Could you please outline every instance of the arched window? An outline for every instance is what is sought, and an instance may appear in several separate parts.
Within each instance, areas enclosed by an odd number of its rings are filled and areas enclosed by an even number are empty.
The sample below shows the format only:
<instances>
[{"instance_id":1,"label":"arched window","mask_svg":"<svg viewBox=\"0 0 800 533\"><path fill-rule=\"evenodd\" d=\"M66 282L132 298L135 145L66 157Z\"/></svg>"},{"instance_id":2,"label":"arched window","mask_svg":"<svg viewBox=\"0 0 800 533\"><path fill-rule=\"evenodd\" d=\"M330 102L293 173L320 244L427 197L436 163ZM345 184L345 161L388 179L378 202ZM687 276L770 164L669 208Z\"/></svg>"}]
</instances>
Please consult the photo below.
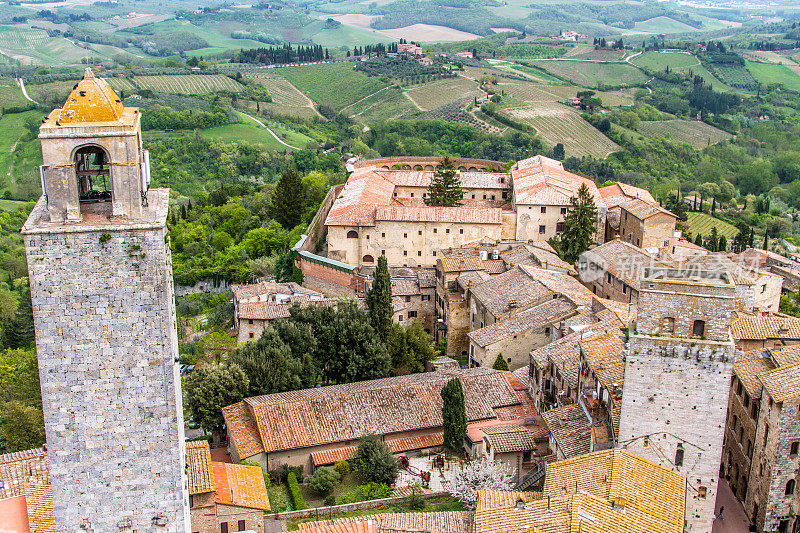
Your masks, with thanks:
<instances>
[{"instance_id":1,"label":"arched window","mask_svg":"<svg viewBox=\"0 0 800 533\"><path fill-rule=\"evenodd\" d=\"M373 256L369 255L364 255L362 259L362 262L365 263L373 263L374 261L374 260Z\"/></svg>"},{"instance_id":2,"label":"arched window","mask_svg":"<svg viewBox=\"0 0 800 533\"><path fill-rule=\"evenodd\" d=\"M795 486L795 481L794 479L790 479L786 484L785 489L785 495L790 495L794 494Z\"/></svg>"},{"instance_id":3,"label":"arched window","mask_svg":"<svg viewBox=\"0 0 800 533\"><path fill-rule=\"evenodd\" d=\"M674 333L675 318L671 317L663 317L661 323L661 333Z\"/></svg>"},{"instance_id":4,"label":"arched window","mask_svg":"<svg viewBox=\"0 0 800 533\"><path fill-rule=\"evenodd\" d=\"M682 443L678 443L677 446L675 457L675 463L674 461L675 466L681 466L683 465L684 455L684 449Z\"/></svg>"},{"instance_id":5,"label":"arched window","mask_svg":"<svg viewBox=\"0 0 800 533\"><path fill-rule=\"evenodd\" d=\"M705 320L695 320L693 324L692 335L696 337L702 337L705 333Z\"/></svg>"},{"instance_id":6,"label":"arched window","mask_svg":"<svg viewBox=\"0 0 800 533\"><path fill-rule=\"evenodd\" d=\"M110 172L110 162L107 152L99 146L89 145L77 149L74 156L74 162L80 202L89 202L110 201L112 197L112 192Z\"/></svg>"},{"instance_id":7,"label":"arched window","mask_svg":"<svg viewBox=\"0 0 800 533\"><path fill-rule=\"evenodd\" d=\"M358 238L358 232L354 230L350 230L349 232L348 230L347 237L349 239L354 239Z\"/></svg>"}]
</instances>

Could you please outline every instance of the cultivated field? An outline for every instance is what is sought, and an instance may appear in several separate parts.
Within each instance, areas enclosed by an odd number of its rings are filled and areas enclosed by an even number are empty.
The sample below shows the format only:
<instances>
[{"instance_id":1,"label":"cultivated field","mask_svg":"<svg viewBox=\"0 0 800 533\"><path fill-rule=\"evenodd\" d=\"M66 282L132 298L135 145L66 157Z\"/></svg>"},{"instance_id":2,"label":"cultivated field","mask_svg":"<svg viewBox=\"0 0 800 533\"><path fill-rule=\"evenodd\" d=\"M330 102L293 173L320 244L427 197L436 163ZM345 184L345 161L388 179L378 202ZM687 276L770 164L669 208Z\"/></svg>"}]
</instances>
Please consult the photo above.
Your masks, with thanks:
<instances>
[{"instance_id":1,"label":"cultivated field","mask_svg":"<svg viewBox=\"0 0 800 533\"><path fill-rule=\"evenodd\" d=\"M691 212L687 213L688 218L687 223L694 239L698 235L709 236L715 226L720 235L725 235L729 245L731 241L738 233L736 227L724 221L715 218L708 214L700 212Z\"/></svg>"},{"instance_id":2,"label":"cultivated field","mask_svg":"<svg viewBox=\"0 0 800 533\"><path fill-rule=\"evenodd\" d=\"M575 97L578 91L584 90L583 87L564 85L540 84L513 80L515 81L502 81L497 84L499 88L519 100L527 102L562 102L571 97ZM608 91L598 92L597 96L601 98L604 104L610 106L633 105L633 95L624 90L620 91Z\"/></svg>"},{"instance_id":3,"label":"cultivated field","mask_svg":"<svg viewBox=\"0 0 800 533\"><path fill-rule=\"evenodd\" d=\"M422 112L410 101L399 87L394 86L357 102L347 107L344 111L350 117L362 123L367 123L377 120L391 120L411 116Z\"/></svg>"},{"instance_id":4,"label":"cultivated field","mask_svg":"<svg viewBox=\"0 0 800 533\"><path fill-rule=\"evenodd\" d=\"M116 91L124 90L128 94L132 94L137 91L137 87L132 84L127 78L119 77L114 77L112 78L106 78L106 80L112 88Z\"/></svg>"},{"instance_id":5,"label":"cultivated field","mask_svg":"<svg viewBox=\"0 0 800 533\"><path fill-rule=\"evenodd\" d=\"M796 65L795 61L790 58L773 51L747 50L736 50L739 54L748 59L768 63L790 65Z\"/></svg>"},{"instance_id":6,"label":"cultivated field","mask_svg":"<svg viewBox=\"0 0 800 533\"><path fill-rule=\"evenodd\" d=\"M85 51L64 37L49 37L45 30L4 26L0 26L0 52L25 64L37 64L62 65L79 63L81 58L85 57Z\"/></svg>"},{"instance_id":7,"label":"cultivated field","mask_svg":"<svg viewBox=\"0 0 800 533\"><path fill-rule=\"evenodd\" d=\"M248 74L244 77L251 79L257 83L266 87L272 97L274 103L280 105L298 107L306 107L313 106L313 102L293 85L285 78L273 73L258 73L254 74Z\"/></svg>"},{"instance_id":8,"label":"cultivated field","mask_svg":"<svg viewBox=\"0 0 800 533\"><path fill-rule=\"evenodd\" d=\"M318 104L329 104L339 110L386 87L386 83L375 77L369 77L353 70L352 63L327 63L278 68L274 69L275 73L283 76L302 92Z\"/></svg>"},{"instance_id":9,"label":"cultivated field","mask_svg":"<svg viewBox=\"0 0 800 533\"><path fill-rule=\"evenodd\" d=\"M579 45L571 48L567 48L567 50L563 57L570 59L586 59L606 61L618 61L623 59L626 54L624 51L607 49L595 49L594 46L587 46Z\"/></svg>"},{"instance_id":10,"label":"cultivated field","mask_svg":"<svg viewBox=\"0 0 800 533\"><path fill-rule=\"evenodd\" d=\"M784 65L762 63L748 60L745 65L759 83L770 84L781 84L788 89L796 91L800 91L800 75Z\"/></svg>"},{"instance_id":11,"label":"cultivated field","mask_svg":"<svg viewBox=\"0 0 800 533\"><path fill-rule=\"evenodd\" d=\"M221 75L159 75L155 76L136 76L133 81L141 88L149 89L155 92L179 94L207 94L222 90L238 92L242 89L242 85L227 76Z\"/></svg>"},{"instance_id":12,"label":"cultivated field","mask_svg":"<svg viewBox=\"0 0 800 533\"><path fill-rule=\"evenodd\" d=\"M700 65L700 61L693 55L689 53L669 52L654 52L650 51L642 54L631 59L632 63L640 67L653 71L663 71L667 66L671 70L688 71Z\"/></svg>"},{"instance_id":13,"label":"cultivated field","mask_svg":"<svg viewBox=\"0 0 800 533\"><path fill-rule=\"evenodd\" d=\"M551 146L560 142L564 144L567 156L591 156L603 158L620 147L587 122L575 111L565 105L557 103L535 103L525 107L507 111L514 119L532 126L541 138Z\"/></svg>"},{"instance_id":14,"label":"cultivated field","mask_svg":"<svg viewBox=\"0 0 800 533\"><path fill-rule=\"evenodd\" d=\"M459 77L457 78L439 80L410 88L405 91L406 95L419 110L426 111L431 110L460 99L468 97L475 97L482 94L475 82Z\"/></svg>"},{"instance_id":15,"label":"cultivated field","mask_svg":"<svg viewBox=\"0 0 800 533\"><path fill-rule=\"evenodd\" d=\"M643 83L648 80L644 73L635 67L626 63L601 63L584 61L560 60L547 61L543 60L530 62L535 66L544 69L551 74L567 80L577 85L592 87L603 85L614 87L635 85Z\"/></svg>"},{"instance_id":16,"label":"cultivated field","mask_svg":"<svg viewBox=\"0 0 800 533\"><path fill-rule=\"evenodd\" d=\"M660 34L673 33L678 33L698 31L698 29L686 24L665 16L659 16L643 21L635 23L634 29L638 31Z\"/></svg>"},{"instance_id":17,"label":"cultivated field","mask_svg":"<svg viewBox=\"0 0 800 533\"><path fill-rule=\"evenodd\" d=\"M647 137L666 137L689 144L696 149L701 149L731 138L731 134L702 122L675 119L662 121L640 121L638 130Z\"/></svg>"},{"instance_id":18,"label":"cultivated field","mask_svg":"<svg viewBox=\"0 0 800 533\"><path fill-rule=\"evenodd\" d=\"M12 78L4 78L0 80L0 108L23 107L27 107L30 103L24 97L19 87Z\"/></svg>"}]
</instances>

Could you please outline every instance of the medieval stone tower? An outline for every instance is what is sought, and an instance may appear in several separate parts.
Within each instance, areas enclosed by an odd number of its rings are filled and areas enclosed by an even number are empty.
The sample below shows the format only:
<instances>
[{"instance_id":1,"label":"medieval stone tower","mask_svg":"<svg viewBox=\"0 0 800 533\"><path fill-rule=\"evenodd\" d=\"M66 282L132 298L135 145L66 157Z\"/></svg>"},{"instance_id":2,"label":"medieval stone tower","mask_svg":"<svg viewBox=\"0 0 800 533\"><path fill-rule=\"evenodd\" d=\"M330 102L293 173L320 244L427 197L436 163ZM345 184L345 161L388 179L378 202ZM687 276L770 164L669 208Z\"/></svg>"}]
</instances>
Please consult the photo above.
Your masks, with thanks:
<instances>
[{"instance_id":1,"label":"medieval stone tower","mask_svg":"<svg viewBox=\"0 0 800 533\"><path fill-rule=\"evenodd\" d=\"M728 272L690 271L662 268L647 268L642 279L638 303L638 317L631 329L629 349L626 355L621 416L618 442L620 446L646 459L684 474L687 478L686 531L700 533L710 533L713 523L734 349L730 328L735 288Z\"/></svg>"},{"instance_id":2,"label":"medieval stone tower","mask_svg":"<svg viewBox=\"0 0 800 533\"><path fill-rule=\"evenodd\" d=\"M170 251L166 239L168 189L147 190L150 175L147 153L142 150L139 109L124 107L110 86L87 69L84 79L77 84L63 108L52 111L39 129L44 163L41 169L43 194L23 228L29 271L47 443L57 531L183 533L189 530L188 498L185 494L185 456L180 382L176 367L177 345Z\"/></svg>"}]
</instances>

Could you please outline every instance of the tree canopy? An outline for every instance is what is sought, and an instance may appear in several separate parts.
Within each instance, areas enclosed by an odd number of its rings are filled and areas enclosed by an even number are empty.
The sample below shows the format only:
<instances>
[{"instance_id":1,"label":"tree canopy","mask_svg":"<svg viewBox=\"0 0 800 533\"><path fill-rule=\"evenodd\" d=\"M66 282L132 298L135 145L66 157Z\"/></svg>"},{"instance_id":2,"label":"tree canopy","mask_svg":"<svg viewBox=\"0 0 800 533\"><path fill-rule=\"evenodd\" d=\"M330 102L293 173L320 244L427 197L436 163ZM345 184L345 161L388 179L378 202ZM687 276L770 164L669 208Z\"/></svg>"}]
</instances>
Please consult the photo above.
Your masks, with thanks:
<instances>
[{"instance_id":1,"label":"tree canopy","mask_svg":"<svg viewBox=\"0 0 800 533\"><path fill-rule=\"evenodd\" d=\"M443 388L441 392L441 396L443 400L443 421L444 443L445 447L455 452L460 452L463 448L464 441L467 434L467 424L463 390L460 379L456 378L452 378Z\"/></svg>"},{"instance_id":2,"label":"tree canopy","mask_svg":"<svg viewBox=\"0 0 800 533\"><path fill-rule=\"evenodd\" d=\"M455 167L449 157L444 157L441 163L435 170L424 201L427 206L440 206L451 207L461 205L463 197L463 190L460 183L459 172Z\"/></svg>"},{"instance_id":3,"label":"tree canopy","mask_svg":"<svg viewBox=\"0 0 800 533\"><path fill-rule=\"evenodd\" d=\"M564 220L564 231L558 236L550 239L550 243L559 254L561 258L569 263L574 264L582 253L589 249L596 233L597 217L597 209L587 184L581 184L577 196L570 197L570 206Z\"/></svg>"},{"instance_id":4,"label":"tree canopy","mask_svg":"<svg viewBox=\"0 0 800 533\"><path fill-rule=\"evenodd\" d=\"M286 229L290 230L300 223L304 209L304 190L302 180L297 170L292 167L283 172L275 188L270 206L270 215Z\"/></svg>"},{"instance_id":5,"label":"tree canopy","mask_svg":"<svg viewBox=\"0 0 800 533\"><path fill-rule=\"evenodd\" d=\"M372 283L366 294L366 302L369 314L369 319L372 326L378 336L384 343L388 341L391 331L393 310L392 305L391 279L389 273L387 260L385 256L382 255L378 257L377 265Z\"/></svg>"},{"instance_id":6,"label":"tree canopy","mask_svg":"<svg viewBox=\"0 0 800 533\"><path fill-rule=\"evenodd\" d=\"M195 370L186 381L186 396L187 406L196 422L206 431L220 431L225 424L222 412L222 408L240 401L247 396L249 381L243 370L236 363L223 363L219 364L205 364Z\"/></svg>"},{"instance_id":7,"label":"tree canopy","mask_svg":"<svg viewBox=\"0 0 800 533\"><path fill-rule=\"evenodd\" d=\"M362 437L359 443L356 460L359 473L366 481L393 486L399 472L399 466L396 460L387 446L379 437L373 434L369 434Z\"/></svg>"}]
</instances>

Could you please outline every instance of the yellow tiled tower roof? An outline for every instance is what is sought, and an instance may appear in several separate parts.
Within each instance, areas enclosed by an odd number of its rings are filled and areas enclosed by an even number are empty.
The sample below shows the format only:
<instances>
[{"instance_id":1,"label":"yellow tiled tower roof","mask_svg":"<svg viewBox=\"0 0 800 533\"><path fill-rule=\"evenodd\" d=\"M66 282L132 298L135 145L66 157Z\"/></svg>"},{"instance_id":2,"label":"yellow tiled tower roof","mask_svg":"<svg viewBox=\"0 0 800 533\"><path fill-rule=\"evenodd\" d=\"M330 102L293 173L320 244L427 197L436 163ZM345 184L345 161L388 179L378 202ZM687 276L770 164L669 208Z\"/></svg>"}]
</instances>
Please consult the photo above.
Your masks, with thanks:
<instances>
[{"instance_id":1,"label":"yellow tiled tower roof","mask_svg":"<svg viewBox=\"0 0 800 533\"><path fill-rule=\"evenodd\" d=\"M83 78L75 87L70 94L58 117L58 122L62 124L68 124L92 122L120 122L122 118L124 107L119 97L104 79L95 78L91 68L87 67Z\"/></svg>"}]
</instances>

